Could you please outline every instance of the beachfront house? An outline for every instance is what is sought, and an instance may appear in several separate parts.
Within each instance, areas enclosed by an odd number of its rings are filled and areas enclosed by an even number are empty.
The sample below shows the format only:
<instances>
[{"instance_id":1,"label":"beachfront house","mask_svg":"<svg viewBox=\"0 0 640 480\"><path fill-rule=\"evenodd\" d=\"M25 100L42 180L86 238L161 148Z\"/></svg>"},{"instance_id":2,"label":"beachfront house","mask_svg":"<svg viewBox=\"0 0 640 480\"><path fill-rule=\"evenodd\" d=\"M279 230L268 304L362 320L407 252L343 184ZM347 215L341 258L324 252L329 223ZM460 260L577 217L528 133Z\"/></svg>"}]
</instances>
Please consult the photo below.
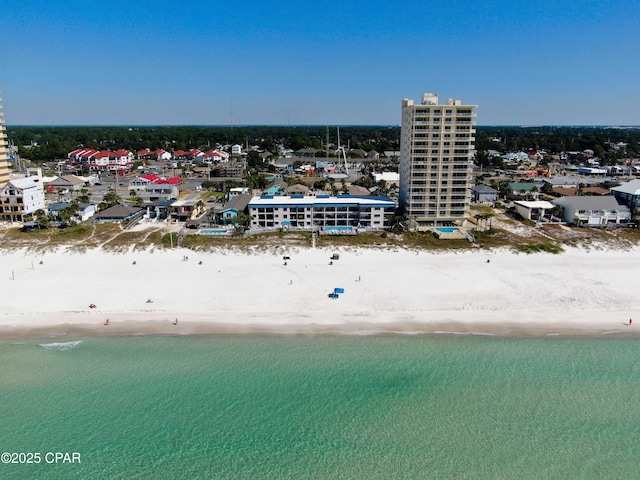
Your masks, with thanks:
<instances>
[{"instance_id":1,"label":"beachfront house","mask_svg":"<svg viewBox=\"0 0 640 480\"><path fill-rule=\"evenodd\" d=\"M249 203L249 211L252 229L264 229L295 228L309 230L318 230L325 233L355 233L359 229L381 230L387 226L389 218L394 213L396 206L395 202L386 196L355 196L349 195L331 196L327 195L307 196L302 195L280 196L263 195L258 197L253 197Z\"/></svg>"},{"instance_id":2,"label":"beachfront house","mask_svg":"<svg viewBox=\"0 0 640 480\"><path fill-rule=\"evenodd\" d=\"M24 222L26 218L34 213L38 210L45 208L44 188L42 183L38 181L38 177L25 177L8 181L0 192L0 220L12 222Z\"/></svg>"},{"instance_id":3,"label":"beachfront house","mask_svg":"<svg viewBox=\"0 0 640 480\"><path fill-rule=\"evenodd\" d=\"M555 205L547 201L515 201L514 205L517 212L524 219L532 221L549 221L551 212Z\"/></svg>"},{"instance_id":4,"label":"beachfront house","mask_svg":"<svg viewBox=\"0 0 640 480\"><path fill-rule=\"evenodd\" d=\"M71 217L78 222L83 222L94 216L97 211L95 203L77 203L78 209ZM60 212L72 206L72 204L68 202L59 202L48 205L47 210L50 215L55 218L59 218Z\"/></svg>"},{"instance_id":5,"label":"beachfront house","mask_svg":"<svg viewBox=\"0 0 640 480\"><path fill-rule=\"evenodd\" d=\"M589 226L604 226L612 224L625 224L629 222L631 218L631 213L628 207L624 205L620 205L614 196L566 196L554 200L550 203L563 207L562 220L568 223Z\"/></svg>"},{"instance_id":6,"label":"beachfront house","mask_svg":"<svg viewBox=\"0 0 640 480\"><path fill-rule=\"evenodd\" d=\"M145 205L146 209L146 218L153 219L164 220L170 217L171 206L176 200L172 199L168 199L164 200L161 199L154 201L147 205Z\"/></svg>"},{"instance_id":7,"label":"beachfront house","mask_svg":"<svg viewBox=\"0 0 640 480\"><path fill-rule=\"evenodd\" d=\"M636 209L640 207L640 179L635 179L633 180L610 189L612 194L615 196L619 203L626 205L632 210Z\"/></svg>"},{"instance_id":8,"label":"beachfront house","mask_svg":"<svg viewBox=\"0 0 640 480\"><path fill-rule=\"evenodd\" d=\"M239 213L247 213L249 209L247 209L249 202L252 198L252 196L248 194L241 194L234 197L222 207L217 208L215 211L215 216L218 222L218 223L226 225L233 222L237 217Z\"/></svg>"},{"instance_id":9,"label":"beachfront house","mask_svg":"<svg viewBox=\"0 0 640 480\"><path fill-rule=\"evenodd\" d=\"M115 205L100 212L93 216L97 222L105 223L103 222L127 222L136 220L142 216L145 211L141 208L122 205Z\"/></svg>"},{"instance_id":10,"label":"beachfront house","mask_svg":"<svg viewBox=\"0 0 640 480\"><path fill-rule=\"evenodd\" d=\"M179 221L183 221L192 220L200 216L205 210L203 202L196 198L188 198L190 199L176 200L171 206L172 212L171 217Z\"/></svg>"}]
</instances>

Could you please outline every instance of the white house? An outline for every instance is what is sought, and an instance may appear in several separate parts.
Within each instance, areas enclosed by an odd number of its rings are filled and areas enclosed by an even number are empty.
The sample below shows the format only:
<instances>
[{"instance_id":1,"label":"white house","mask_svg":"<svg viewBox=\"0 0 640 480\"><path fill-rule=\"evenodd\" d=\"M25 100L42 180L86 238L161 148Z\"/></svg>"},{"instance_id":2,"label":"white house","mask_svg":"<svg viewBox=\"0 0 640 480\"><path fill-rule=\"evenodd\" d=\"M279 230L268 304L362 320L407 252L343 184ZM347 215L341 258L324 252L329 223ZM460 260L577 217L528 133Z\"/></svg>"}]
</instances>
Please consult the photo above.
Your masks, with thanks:
<instances>
[{"instance_id":1,"label":"white house","mask_svg":"<svg viewBox=\"0 0 640 480\"><path fill-rule=\"evenodd\" d=\"M373 175L375 183L382 180L391 184L399 185L400 176L398 172L382 172L380 173L374 173Z\"/></svg>"},{"instance_id":2,"label":"white house","mask_svg":"<svg viewBox=\"0 0 640 480\"><path fill-rule=\"evenodd\" d=\"M231 153L234 155L241 155L242 153L242 146L238 144L236 144L231 147Z\"/></svg>"},{"instance_id":3,"label":"white house","mask_svg":"<svg viewBox=\"0 0 640 480\"><path fill-rule=\"evenodd\" d=\"M9 181L0 192L0 219L12 222L24 222L27 215L32 214L37 210L45 208L45 201L43 184L34 177L27 177L23 178L15 179Z\"/></svg>"},{"instance_id":4,"label":"white house","mask_svg":"<svg viewBox=\"0 0 640 480\"><path fill-rule=\"evenodd\" d=\"M553 204L547 201L515 201L514 204L516 211L525 219L534 221L543 220L546 216L546 212L551 210L555 207Z\"/></svg>"},{"instance_id":5,"label":"white house","mask_svg":"<svg viewBox=\"0 0 640 480\"><path fill-rule=\"evenodd\" d=\"M627 206L620 205L614 196L567 196L553 200L553 205L559 205L563 207L563 213L562 217L564 221L574 224L583 224L587 226L601 226L609 224L629 223L631 216L631 212Z\"/></svg>"}]
</instances>

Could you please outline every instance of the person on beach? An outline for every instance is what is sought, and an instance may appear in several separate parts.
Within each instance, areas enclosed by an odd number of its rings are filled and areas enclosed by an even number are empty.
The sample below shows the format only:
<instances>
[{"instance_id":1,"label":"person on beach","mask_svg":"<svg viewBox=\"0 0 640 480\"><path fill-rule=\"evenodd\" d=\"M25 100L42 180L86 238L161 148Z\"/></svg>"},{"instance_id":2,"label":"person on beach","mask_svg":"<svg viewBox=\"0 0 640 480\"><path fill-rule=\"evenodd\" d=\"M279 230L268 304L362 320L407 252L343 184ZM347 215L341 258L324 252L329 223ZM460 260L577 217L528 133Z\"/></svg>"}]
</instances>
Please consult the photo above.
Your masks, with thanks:
<instances>
[{"instance_id":1,"label":"person on beach","mask_svg":"<svg viewBox=\"0 0 640 480\"><path fill-rule=\"evenodd\" d=\"M108 326L110 322L110 321L111 320L107 319L104 325Z\"/></svg>"},{"instance_id":2,"label":"person on beach","mask_svg":"<svg viewBox=\"0 0 640 480\"><path fill-rule=\"evenodd\" d=\"M176 318L174 323L172 324L177 325L178 323L178 319Z\"/></svg>"},{"instance_id":3,"label":"person on beach","mask_svg":"<svg viewBox=\"0 0 640 480\"><path fill-rule=\"evenodd\" d=\"M628 324L630 327L632 323L632 319L630 317Z\"/></svg>"}]
</instances>

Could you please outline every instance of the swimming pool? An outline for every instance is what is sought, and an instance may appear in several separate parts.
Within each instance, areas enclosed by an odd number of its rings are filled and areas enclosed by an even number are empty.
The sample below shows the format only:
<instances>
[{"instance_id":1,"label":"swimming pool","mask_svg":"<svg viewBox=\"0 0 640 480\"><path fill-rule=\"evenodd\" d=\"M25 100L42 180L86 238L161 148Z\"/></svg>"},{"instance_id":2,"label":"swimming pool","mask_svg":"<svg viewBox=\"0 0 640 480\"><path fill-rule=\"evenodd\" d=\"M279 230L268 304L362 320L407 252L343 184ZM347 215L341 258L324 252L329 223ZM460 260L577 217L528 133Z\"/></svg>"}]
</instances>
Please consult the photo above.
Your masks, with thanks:
<instances>
[{"instance_id":1,"label":"swimming pool","mask_svg":"<svg viewBox=\"0 0 640 480\"><path fill-rule=\"evenodd\" d=\"M230 231L226 229L202 229L197 233L205 235L224 235L229 233Z\"/></svg>"},{"instance_id":2,"label":"swimming pool","mask_svg":"<svg viewBox=\"0 0 640 480\"><path fill-rule=\"evenodd\" d=\"M349 226L325 226L324 229L326 231L352 231L353 227Z\"/></svg>"},{"instance_id":3,"label":"swimming pool","mask_svg":"<svg viewBox=\"0 0 640 480\"><path fill-rule=\"evenodd\" d=\"M435 230L442 233L451 233L456 232L460 230L458 227L436 227Z\"/></svg>"}]
</instances>

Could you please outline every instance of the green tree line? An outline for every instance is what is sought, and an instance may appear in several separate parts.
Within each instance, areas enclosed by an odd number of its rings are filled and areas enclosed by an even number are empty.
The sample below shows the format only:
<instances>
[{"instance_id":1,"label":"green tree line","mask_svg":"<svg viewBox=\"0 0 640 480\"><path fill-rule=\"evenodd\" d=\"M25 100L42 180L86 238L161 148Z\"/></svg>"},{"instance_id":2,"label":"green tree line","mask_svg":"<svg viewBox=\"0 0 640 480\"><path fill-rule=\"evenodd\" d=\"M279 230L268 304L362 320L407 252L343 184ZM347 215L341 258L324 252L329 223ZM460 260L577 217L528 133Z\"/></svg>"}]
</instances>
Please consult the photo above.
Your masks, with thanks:
<instances>
[{"instance_id":1,"label":"green tree line","mask_svg":"<svg viewBox=\"0 0 640 480\"><path fill-rule=\"evenodd\" d=\"M325 149L327 134L327 126L139 126L7 126L8 139L18 147L20 156L36 161L47 161L66 158L68 153L80 147L111 150L124 149L135 151L145 148L155 149L162 148L169 151L197 148L202 150L215 148L217 144L226 145L239 144L259 147L272 153L277 153L280 147L296 150L307 148ZM546 150L550 155L566 151L593 150L597 156L611 163L622 157L640 157L640 128L564 127L535 127L477 126L476 131L476 147L477 151L496 150L502 153L513 151ZM341 126L340 130L341 144L367 151L375 150L379 152L399 150L400 126ZM336 130L329 127L329 143L337 143ZM610 146L619 142L627 143L626 149L617 150Z\"/></svg>"}]
</instances>

